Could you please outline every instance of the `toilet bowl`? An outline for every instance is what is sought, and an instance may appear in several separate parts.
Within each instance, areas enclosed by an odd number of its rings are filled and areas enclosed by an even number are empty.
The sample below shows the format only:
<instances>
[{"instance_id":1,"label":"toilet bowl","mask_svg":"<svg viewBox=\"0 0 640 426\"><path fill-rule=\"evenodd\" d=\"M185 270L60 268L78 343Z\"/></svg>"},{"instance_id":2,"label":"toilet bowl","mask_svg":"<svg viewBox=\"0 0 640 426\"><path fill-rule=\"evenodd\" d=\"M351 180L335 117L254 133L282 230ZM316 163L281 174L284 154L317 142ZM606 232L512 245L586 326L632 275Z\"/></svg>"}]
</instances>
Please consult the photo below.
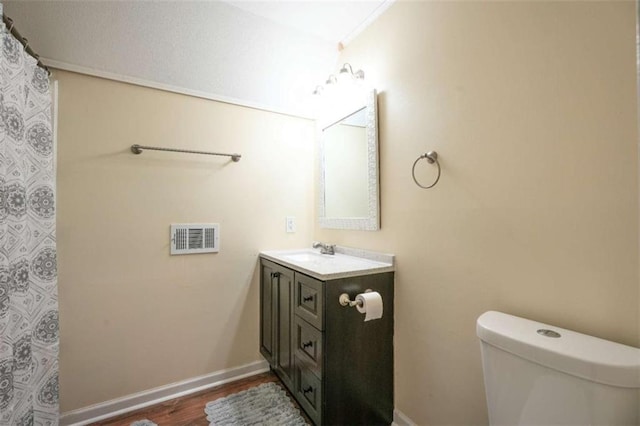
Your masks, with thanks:
<instances>
[{"instance_id":1,"label":"toilet bowl","mask_svg":"<svg viewBox=\"0 0 640 426\"><path fill-rule=\"evenodd\" d=\"M485 387L490 425L581 425L636 426L640 424L640 349L624 345L499 312L489 311L478 317L476 331L481 341L481 349Z\"/></svg>"}]
</instances>

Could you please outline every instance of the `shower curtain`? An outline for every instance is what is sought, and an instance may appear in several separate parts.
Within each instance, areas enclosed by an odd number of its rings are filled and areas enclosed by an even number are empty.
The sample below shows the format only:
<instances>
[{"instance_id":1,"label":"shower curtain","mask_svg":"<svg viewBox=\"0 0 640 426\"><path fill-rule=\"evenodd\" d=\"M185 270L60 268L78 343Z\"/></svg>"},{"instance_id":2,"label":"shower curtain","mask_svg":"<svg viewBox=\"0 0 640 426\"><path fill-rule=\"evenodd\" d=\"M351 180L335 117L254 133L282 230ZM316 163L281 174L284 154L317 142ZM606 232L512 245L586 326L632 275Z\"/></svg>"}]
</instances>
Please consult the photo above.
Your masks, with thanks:
<instances>
[{"instance_id":1,"label":"shower curtain","mask_svg":"<svg viewBox=\"0 0 640 426\"><path fill-rule=\"evenodd\" d=\"M58 318L55 219L55 184L51 100L48 73L36 65L36 60L25 52L20 42L12 36L4 24L0 23L0 302L0 425L58 425Z\"/></svg>"}]
</instances>

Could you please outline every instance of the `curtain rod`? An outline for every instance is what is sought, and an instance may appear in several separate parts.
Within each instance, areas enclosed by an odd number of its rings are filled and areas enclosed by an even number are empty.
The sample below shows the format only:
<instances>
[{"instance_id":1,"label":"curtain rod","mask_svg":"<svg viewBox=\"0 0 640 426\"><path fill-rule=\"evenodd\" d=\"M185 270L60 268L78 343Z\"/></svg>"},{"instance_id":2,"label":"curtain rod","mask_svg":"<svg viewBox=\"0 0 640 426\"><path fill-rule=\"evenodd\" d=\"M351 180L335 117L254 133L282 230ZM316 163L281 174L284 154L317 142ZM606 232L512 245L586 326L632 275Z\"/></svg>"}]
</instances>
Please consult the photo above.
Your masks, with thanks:
<instances>
[{"instance_id":1,"label":"curtain rod","mask_svg":"<svg viewBox=\"0 0 640 426\"><path fill-rule=\"evenodd\" d=\"M15 27L12 19L7 16L3 14L3 21L7 28L10 33L23 45L26 52L37 60L37 65L46 70L49 75L51 75L49 68L40 61L39 56L29 45L29 43L27 39L21 35Z\"/></svg>"}]
</instances>

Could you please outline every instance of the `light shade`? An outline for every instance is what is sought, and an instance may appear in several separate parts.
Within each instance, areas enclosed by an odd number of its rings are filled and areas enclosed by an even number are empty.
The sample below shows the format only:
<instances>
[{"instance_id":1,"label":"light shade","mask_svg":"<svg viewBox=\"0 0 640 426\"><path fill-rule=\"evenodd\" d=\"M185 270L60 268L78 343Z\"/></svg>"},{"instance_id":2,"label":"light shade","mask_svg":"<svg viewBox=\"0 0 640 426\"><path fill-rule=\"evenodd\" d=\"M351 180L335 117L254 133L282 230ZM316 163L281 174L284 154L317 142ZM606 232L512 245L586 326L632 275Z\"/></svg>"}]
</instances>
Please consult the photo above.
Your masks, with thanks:
<instances>
[{"instance_id":1,"label":"light shade","mask_svg":"<svg viewBox=\"0 0 640 426\"><path fill-rule=\"evenodd\" d=\"M348 83L355 80L359 82L364 80L364 71L360 69L354 73L352 66L348 63L344 63L340 69L338 73L338 77L333 74L329 75L326 81L324 86L317 86L313 92L314 95L320 95L323 91L327 90L332 87L335 87L337 83L341 83L340 85L347 83L347 87L349 85Z\"/></svg>"}]
</instances>

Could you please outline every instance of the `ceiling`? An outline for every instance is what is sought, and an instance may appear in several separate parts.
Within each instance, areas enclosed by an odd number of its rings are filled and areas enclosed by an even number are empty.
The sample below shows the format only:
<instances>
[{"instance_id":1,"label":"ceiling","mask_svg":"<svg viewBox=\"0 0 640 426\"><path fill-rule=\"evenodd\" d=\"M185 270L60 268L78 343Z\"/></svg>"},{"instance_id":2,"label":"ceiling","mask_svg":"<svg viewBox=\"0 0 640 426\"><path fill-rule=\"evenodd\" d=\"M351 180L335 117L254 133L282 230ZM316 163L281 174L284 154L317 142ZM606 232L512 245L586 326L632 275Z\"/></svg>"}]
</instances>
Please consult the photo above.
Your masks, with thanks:
<instances>
[{"instance_id":1,"label":"ceiling","mask_svg":"<svg viewBox=\"0 0 640 426\"><path fill-rule=\"evenodd\" d=\"M283 113L309 117L313 115L311 93L316 85L325 80L327 75L337 70L338 43L346 44L386 9L394 0L332 1L195 1L183 0L150 2L144 1L5 1L4 10L46 64L56 68L79 72Z\"/></svg>"},{"instance_id":2,"label":"ceiling","mask_svg":"<svg viewBox=\"0 0 640 426\"><path fill-rule=\"evenodd\" d=\"M224 0L229 3L246 11L271 20L275 22L321 38L336 44L341 43L346 44L354 37L367 25L389 7L393 0L363 0L337 1L333 0L317 1L275 1Z\"/></svg>"}]
</instances>

